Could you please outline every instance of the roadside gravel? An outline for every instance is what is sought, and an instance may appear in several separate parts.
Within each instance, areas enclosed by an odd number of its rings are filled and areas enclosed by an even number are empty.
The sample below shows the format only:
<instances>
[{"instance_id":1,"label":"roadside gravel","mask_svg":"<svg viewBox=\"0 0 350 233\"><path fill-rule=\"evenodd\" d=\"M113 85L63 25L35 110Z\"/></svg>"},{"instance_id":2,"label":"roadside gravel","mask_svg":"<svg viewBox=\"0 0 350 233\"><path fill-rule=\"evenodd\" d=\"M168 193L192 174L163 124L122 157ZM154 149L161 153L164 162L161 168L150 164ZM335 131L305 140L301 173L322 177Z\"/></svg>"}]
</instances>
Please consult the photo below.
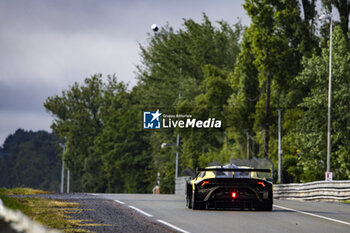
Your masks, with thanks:
<instances>
[{"instance_id":1,"label":"roadside gravel","mask_svg":"<svg viewBox=\"0 0 350 233\"><path fill-rule=\"evenodd\" d=\"M88 230L94 232L113 233L117 232L128 233L142 232L147 233L172 233L175 232L147 218L133 210L117 203L111 200L102 199L96 196L82 193L74 193L70 194L52 194L30 195L19 195L15 197L38 197L79 203L81 206L77 208L82 209L81 213L73 214L68 214L72 219L83 220L87 220L87 223L92 225L97 224L97 226L83 226L82 229Z\"/></svg>"}]
</instances>

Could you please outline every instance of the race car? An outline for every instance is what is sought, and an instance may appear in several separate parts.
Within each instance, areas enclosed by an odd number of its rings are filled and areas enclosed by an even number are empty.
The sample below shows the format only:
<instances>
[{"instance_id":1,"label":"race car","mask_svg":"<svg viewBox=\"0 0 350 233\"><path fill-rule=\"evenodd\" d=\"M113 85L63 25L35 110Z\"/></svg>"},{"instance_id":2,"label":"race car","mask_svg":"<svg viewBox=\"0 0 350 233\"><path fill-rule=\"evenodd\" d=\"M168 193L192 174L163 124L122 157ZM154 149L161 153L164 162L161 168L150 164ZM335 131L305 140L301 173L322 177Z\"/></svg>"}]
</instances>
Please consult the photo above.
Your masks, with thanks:
<instances>
[{"instance_id":1,"label":"race car","mask_svg":"<svg viewBox=\"0 0 350 233\"><path fill-rule=\"evenodd\" d=\"M229 164L224 166L215 166L197 169L197 176L192 180L187 182L186 187L186 206L194 210L197 209L224 209L228 208L251 209L266 211L272 211L273 200L272 183L262 176L261 174L271 173L271 169L256 169L249 167L239 167L233 164Z\"/></svg>"}]
</instances>

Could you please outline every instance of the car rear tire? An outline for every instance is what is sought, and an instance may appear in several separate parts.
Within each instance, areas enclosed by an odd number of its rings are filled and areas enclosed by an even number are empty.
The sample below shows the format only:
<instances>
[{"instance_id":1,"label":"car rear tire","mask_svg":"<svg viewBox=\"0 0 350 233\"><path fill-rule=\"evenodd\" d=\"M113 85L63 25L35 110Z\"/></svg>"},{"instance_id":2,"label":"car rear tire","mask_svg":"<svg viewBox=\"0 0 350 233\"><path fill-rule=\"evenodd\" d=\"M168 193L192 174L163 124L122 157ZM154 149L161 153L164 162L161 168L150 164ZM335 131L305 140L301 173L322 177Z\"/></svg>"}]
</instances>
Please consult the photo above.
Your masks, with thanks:
<instances>
[{"instance_id":1,"label":"car rear tire","mask_svg":"<svg viewBox=\"0 0 350 233\"><path fill-rule=\"evenodd\" d=\"M191 183L188 182L186 185L186 208L187 206L190 210L192 207L192 187Z\"/></svg>"},{"instance_id":2,"label":"car rear tire","mask_svg":"<svg viewBox=\"0 0 350 233\"><path fill-rule=\"evenodd\" d=\"M186 205L190 210L192 207L192 199L191 195L186 195Z\"/></svg>"},{"instance_id":3,"label":"car rear tire","mask_svg":"<svg viewBox=\"0 0 350 233\"><path fill-rule=\"evenodd\" d=\"M196 201L196 197L195 192L192 192L191 203L192 204L190 204L192 209L194 210L198 209L198 206L196 205L198 205Z\"/></svg>"},{"instance_id":4,"label":"car rear tire","mask_svg":"<svg viewBox=\"0 0 350 233\"><path fill-rule=\"evenodd\" d=\"M272 195L269 195L269 198L262 203L259 203L257 207L257 210L262 211L272 211L273 203Z\"/></svg>"},{"instance_id":5,"label":"car rear tire","mask_svg":"<svg viewBox=\"0 0 350 233\"><path fill-rule=\"evenodd\" d=\"M271 202L267 201L266 203L263 203L258 206L257 210L262 211L272 211L272 206L273 206Z\"/></svg>"},{"instance_id":6,"label":"car rear tire","mask_svg":"<svg viewBox=\"0 0 350 233\"><path fill-rule=\"evenodd\" d=\"M195 192L192 193L191 202L191 207L193 210L204 209L205 209L206 206L205 203L198 203L197 199L195 194L197 193Z\"/></svg>"}]
</instances>

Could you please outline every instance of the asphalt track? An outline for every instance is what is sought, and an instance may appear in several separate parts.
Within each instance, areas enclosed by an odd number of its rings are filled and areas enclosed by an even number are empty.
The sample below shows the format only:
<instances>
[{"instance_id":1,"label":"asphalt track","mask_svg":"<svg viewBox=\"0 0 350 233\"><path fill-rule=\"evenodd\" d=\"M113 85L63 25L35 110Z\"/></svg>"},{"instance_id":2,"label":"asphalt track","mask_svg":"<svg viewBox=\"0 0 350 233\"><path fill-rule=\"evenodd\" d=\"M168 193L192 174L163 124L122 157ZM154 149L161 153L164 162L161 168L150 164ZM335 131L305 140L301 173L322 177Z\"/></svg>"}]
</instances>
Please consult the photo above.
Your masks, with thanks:
<instances>
[{"instance_id":1,"label":"asphalt track","mask_svg":"<svg viewBox=\"0 0 350 233\"><path fill-rule=\"evenodd\" d=\"M280 200L274 200L274 204L273 211L250 211L228 210L190 210L185 207L184 196L174 195L131 194L90 194L96 197L112 200L118 205L129 208L136 213L143 216L153 222L155 222L172 230L185 233L189 232L194 233L209 233L217 232L221 233L230 232L264 233L269 232L274 233L289 232L342 233L350 233L350 204L344 204L317 202L284 201Z\"/></svg>"}]
</instances>

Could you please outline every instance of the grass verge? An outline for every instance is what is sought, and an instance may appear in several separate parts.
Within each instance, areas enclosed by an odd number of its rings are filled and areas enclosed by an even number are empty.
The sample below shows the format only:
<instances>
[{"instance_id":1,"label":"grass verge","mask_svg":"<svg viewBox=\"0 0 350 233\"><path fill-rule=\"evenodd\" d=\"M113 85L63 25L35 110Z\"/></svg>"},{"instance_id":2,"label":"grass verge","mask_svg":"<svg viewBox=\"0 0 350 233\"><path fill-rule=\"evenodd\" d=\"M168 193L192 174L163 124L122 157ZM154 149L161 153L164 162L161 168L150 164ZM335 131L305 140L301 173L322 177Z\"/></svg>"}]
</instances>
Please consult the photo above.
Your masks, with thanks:
<instances>
[{"instance_id":1,"label":"grass verge","mask_svg":"<svg viewBox=\"0 0 350 233\"><path fill-rule=\"evenodd\" d=\"M3 193L6 195L33 195L42 194L46 194L53 193L51 192L40 190L29 188L14 188L12 189L2 189Z\"/></svg>"},{"instance_id":2,"label":"grass verge","mask_svg":"<svg viewBox=\"0 0 350 233\"><path fill-rule=\"evenodd\" d=\"M19 210L29 217L43 225L70 233L71 232L90 232L90 231L79 229L79 227L86 226L103 226L100 224L96 224L92 223L88 220L77 220L69 218L69 214L79 213L84 210L77 207L81 206L77 203L58 200L47 199L35 197L25 198L12 198L7 195L16 195L39 194L48 193L40 190L16 188L17 189L0 189L0 197L6 207Z\"/></svg>"}]
</instances>

